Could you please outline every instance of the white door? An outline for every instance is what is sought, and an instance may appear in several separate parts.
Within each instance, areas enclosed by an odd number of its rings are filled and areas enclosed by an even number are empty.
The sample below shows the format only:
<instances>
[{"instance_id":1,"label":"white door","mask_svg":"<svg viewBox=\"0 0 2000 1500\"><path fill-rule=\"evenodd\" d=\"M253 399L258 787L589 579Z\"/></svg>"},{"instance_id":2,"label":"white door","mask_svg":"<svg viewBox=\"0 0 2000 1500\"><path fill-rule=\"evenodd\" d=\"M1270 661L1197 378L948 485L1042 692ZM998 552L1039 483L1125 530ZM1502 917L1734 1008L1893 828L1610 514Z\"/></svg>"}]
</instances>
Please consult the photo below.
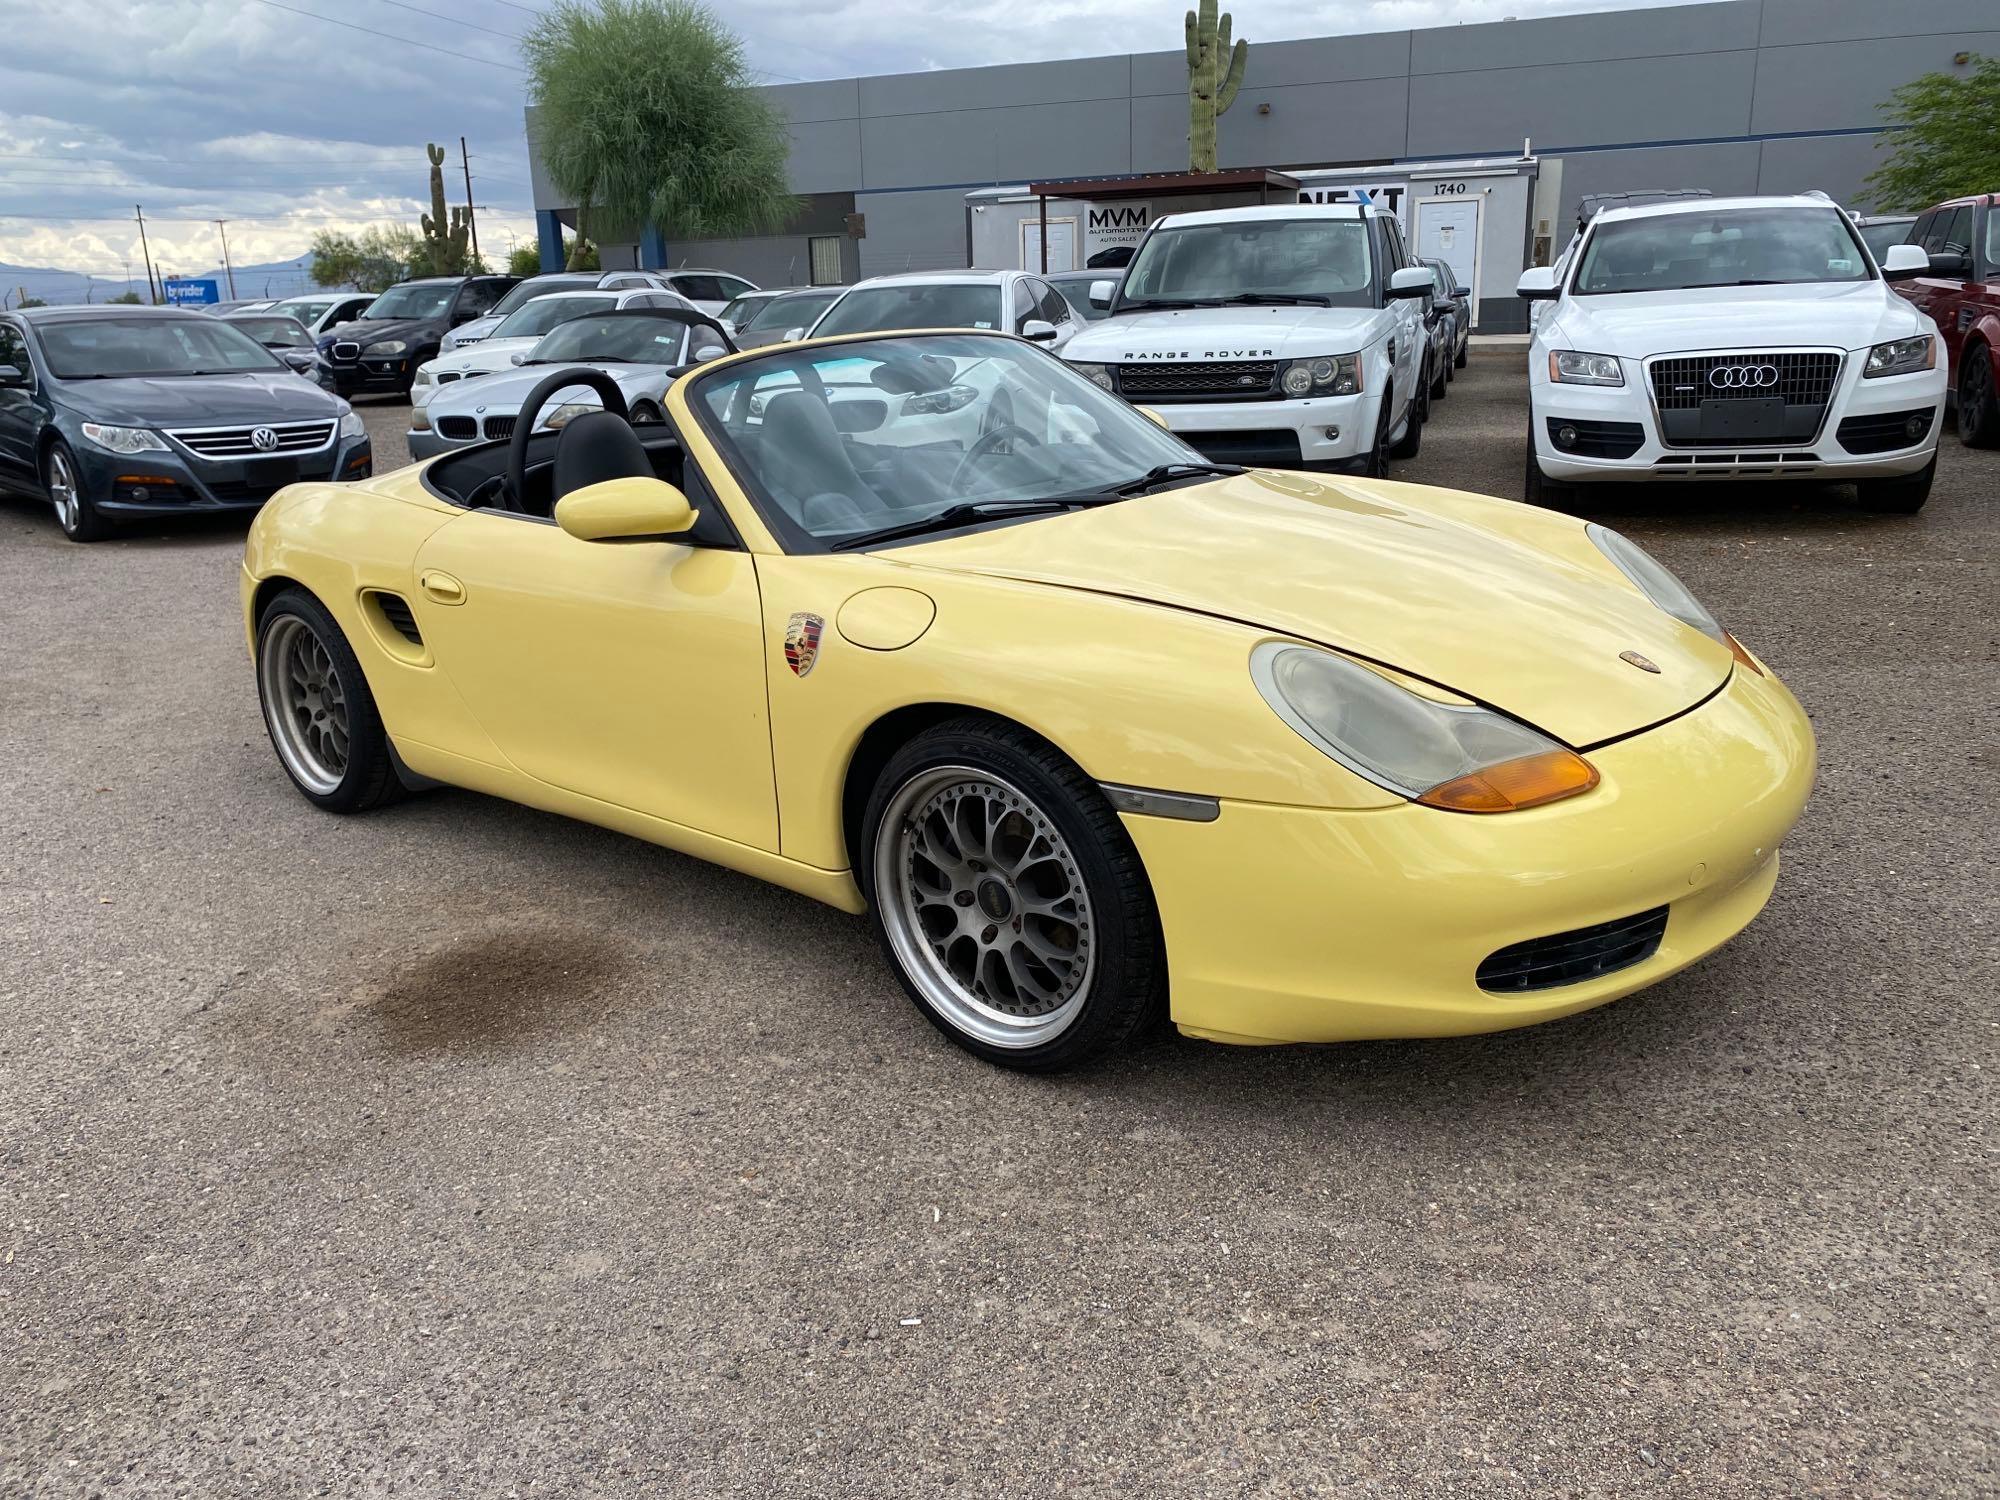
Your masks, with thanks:
<instances>
[{"instance_id":1,"label":"white door","mask_svg":"<svg viewBox=\"0 0 2000 1500\"><path fill-rule=\"evenodd\" d=\"M1471 290L1472 325L1477 327L1479 300L1478 268L1481 210L1484 196L1421 198L1416 205L1417 256L1424 259L1435 258L1446 260L1460 284Z\"/></svg>"},{"instance_id":2,"label":"white door","mask_svg":"<svg viewBox=\"0 0 2000 1500\"><path fill-rule=\"evenodd\" d=\"M1021 222L1021 269L1032 272L1054 272L1078 269L1075 257L1077 221L1075 217L1051 218L1047 221L1048 239L1048 256L1046 266L1042 264L1042 225L1039 216Z\"/></svg>"}]
</instances>

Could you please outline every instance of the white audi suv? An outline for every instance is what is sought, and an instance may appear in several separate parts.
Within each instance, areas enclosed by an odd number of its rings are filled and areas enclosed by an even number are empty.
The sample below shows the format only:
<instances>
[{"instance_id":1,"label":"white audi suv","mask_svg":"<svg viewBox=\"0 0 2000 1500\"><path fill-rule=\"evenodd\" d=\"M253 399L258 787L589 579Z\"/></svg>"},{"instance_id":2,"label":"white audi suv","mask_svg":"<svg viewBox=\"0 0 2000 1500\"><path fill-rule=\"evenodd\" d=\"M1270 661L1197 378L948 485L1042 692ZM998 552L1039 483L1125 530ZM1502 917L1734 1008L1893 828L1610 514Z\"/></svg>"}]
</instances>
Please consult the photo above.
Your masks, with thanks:
<instances>
[{"instance_id":1,"label":"white audi suv","mask_svg":"<svg viewBox=\"0 0 2000 1500\"><path fill-rule=\"evenodd\" d=\"M1922 506L1931 487L1946 387L1945 359L1935 324L1887 284L1922 273L1929 259L1919 246L1894 245L1877 265L1847 215L1820 194L1791 197L1713 198L1601 211L1556 267L1531 268L1518 281L1520 296L1542 302L1530 348L1530 424L1526 460L1527 497L1533 504L1562 505L1580 482L1614 481L1807 479L1855 483L1865 507L1910 514Z\"/></svg>"}]
</instances>

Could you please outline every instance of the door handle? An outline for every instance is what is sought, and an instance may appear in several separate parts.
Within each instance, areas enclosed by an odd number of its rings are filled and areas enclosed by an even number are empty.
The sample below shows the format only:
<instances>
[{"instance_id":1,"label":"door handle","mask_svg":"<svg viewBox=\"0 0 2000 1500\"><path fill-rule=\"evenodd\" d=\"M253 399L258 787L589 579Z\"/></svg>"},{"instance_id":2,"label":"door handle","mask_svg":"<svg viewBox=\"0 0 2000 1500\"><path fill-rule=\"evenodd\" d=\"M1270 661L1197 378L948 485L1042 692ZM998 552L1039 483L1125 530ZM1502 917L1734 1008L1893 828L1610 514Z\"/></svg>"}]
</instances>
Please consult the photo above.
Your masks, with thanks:
<instances>
[{"instance_id":1,"label":"door handle","mask_svg":"<svg viewBox=\"0 0 2000 1500\"><path fill-rule=\"evenodd\" d=\"M466 592L462 583L451 575L440 571L430 570L422 574L419 581L426 596L439 604L455 606L465 603Z\"/></svg>"}]
</instances>

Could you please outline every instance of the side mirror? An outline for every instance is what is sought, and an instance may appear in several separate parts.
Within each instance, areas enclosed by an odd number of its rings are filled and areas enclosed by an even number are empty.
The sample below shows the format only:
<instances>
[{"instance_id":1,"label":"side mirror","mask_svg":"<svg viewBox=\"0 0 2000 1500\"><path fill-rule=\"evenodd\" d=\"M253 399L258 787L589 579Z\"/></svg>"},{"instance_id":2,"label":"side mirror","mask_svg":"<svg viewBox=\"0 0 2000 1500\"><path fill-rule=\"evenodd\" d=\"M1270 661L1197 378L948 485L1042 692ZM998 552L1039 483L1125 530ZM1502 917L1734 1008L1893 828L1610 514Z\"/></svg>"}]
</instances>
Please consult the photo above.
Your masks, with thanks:
<instances>
[{"instance_id":1,"label":"side mirror","mask_svg":"<svg viewBox=\"0 0 2000 1500\"><path fill-rule=\"evenodd\" d=\"M1431 272L1422 267L1406 267L1392 272L1387 289L1387 297L1391 300L1426 298L1435 293L1435 282Z\"/></svg>"},{"instance_id":2,"label":"side mirror","mask_svg":"<svg viewBox=\"0 0 2000 1500\"><path fill-rule=\"evenodd\" d=\"M712 344L697 346L693 352L693 361L698 364L708 362L723 356L728 352L723 346Z\"/></svg>"},{"instance_id":3,"label":"side mirror","mask_svg":"<svg viewBox=\"0 0 2000 1500\"><path fill-rule=\"evenodd\" d=\"M1091 281L1088 292L1088 299L1092 306L1109 309L1115 296L1117 283L1110 279Z\"/></svg>"},{"instance_id":4,"label":"side mirror","mask_svg":"<svg viewBox=\"0 0 2000 1500\"><path fill-rule=\"evenodd\" d=\"M1135 405L1134 409L1140 414L1164 430L1171 430L1165 417L1157 409L1142 405Z\"/></svg>"},{"instance_id":5,"label":"side mirror","mask_svg":"<svg viewBox=\"0 0 2000 1500\"><path fill-rule=\"evenodd\" d=\"M669 537L688 531L698 518L683 491L656 478L622 477L579 488L564 496L555 506L554 519L565 533L582 541L601 541Z\"/></svg>"},{"instance_id":6,"label":"side mirror","mask_svg":"<svg viewBox=\"0 0 2000 1500\"><path fill-rule=\"evenodd\" d=\"M1030 342L1050 343L1056 340L1058 333L1054 325L1042 319L1029 319L1022 325L1021 337Z\"/></svg>"},{"instance_id":7,"label":"side mirror","mask_svg":"<svg viewBox=\"0 0 2000 1500\"><path fill-rule=\"evenodd\" d=\"M1880 263L1885 280L1896 281L1911 279L1939 269L1939 259L1934 259L1918 244L1902 243L1889 247Z\"/></svg>"},{"instance_id":8,"label":"side mirror","mask_svg":"<svg viewBox=\"0 0 2000 1500\"><path fill-rule=\"evenodd\" d=\"M1471 293L1470 288L1462 285L1454 286L1453 295L1459 299L1465 299L1470 297Z\"/></svg>"},{"instance_id":9,"label":"side mirror","mask_svg":"<svg viewBox=\"0 0 2000 1500\"><path fill-rule=\"evenodd\" d=\"M525 352L514 352L509 357L510 363L515 366L519 366L524 363L526 356Z\"/></svg>"},{"instance_id":10,"label":"side mirror","mask_svg":"<svg viewBox=\"0 0 2000 1500\"><path fill-rule=\"evenodd\" d=\"M1555 300L1559 296L1557 275L1553 267L1531 267L1524 271L1517 282L1517 296L1525 300Z\"/></svg>"},{"instance_id":11,"label":"side mirror","mask_svg":"<svg viewBox=\"0 0 2000 1500\"><path fill-rule=\"evenodd\" d=\"M28 376L16 365L0 365L0 388L26 387L30 382Z\"/></svg>"},{"instance_id":12,"label":"side mirror","mask_svg":"<svg viewBox=\"0 0 2000 1500\"><path fill-rule=\"evenodd\" d=\"M794 342L804 337L807 331L804 326L796 326L787 330L783 337L782 342Z\"/></svg>"}]
</instances>

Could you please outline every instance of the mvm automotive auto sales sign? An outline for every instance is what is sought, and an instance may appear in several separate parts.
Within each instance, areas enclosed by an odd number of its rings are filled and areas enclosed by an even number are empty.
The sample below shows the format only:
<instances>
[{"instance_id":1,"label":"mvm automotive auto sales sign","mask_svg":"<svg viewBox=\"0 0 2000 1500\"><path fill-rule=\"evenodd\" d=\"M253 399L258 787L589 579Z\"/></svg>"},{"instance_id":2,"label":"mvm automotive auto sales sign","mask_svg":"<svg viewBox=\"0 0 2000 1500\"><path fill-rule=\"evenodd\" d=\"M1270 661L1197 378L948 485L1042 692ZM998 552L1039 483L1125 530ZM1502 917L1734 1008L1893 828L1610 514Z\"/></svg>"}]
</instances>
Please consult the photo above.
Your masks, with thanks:
<instances>
[{"instance_id":1,"label":"mvm automotive auto sales sign","mask_svg":"<svg viewBox=\"0 0 2000 1500\"><path fill-rule=\"evenodd\" d=\"M1149 203L1129 203L1093 205L1088 208L1084 253L1087 261L1103 251L1118 247L1135 248L1150 225L1153 215L1153 206Z\"/></svg>"}]
</instances>

